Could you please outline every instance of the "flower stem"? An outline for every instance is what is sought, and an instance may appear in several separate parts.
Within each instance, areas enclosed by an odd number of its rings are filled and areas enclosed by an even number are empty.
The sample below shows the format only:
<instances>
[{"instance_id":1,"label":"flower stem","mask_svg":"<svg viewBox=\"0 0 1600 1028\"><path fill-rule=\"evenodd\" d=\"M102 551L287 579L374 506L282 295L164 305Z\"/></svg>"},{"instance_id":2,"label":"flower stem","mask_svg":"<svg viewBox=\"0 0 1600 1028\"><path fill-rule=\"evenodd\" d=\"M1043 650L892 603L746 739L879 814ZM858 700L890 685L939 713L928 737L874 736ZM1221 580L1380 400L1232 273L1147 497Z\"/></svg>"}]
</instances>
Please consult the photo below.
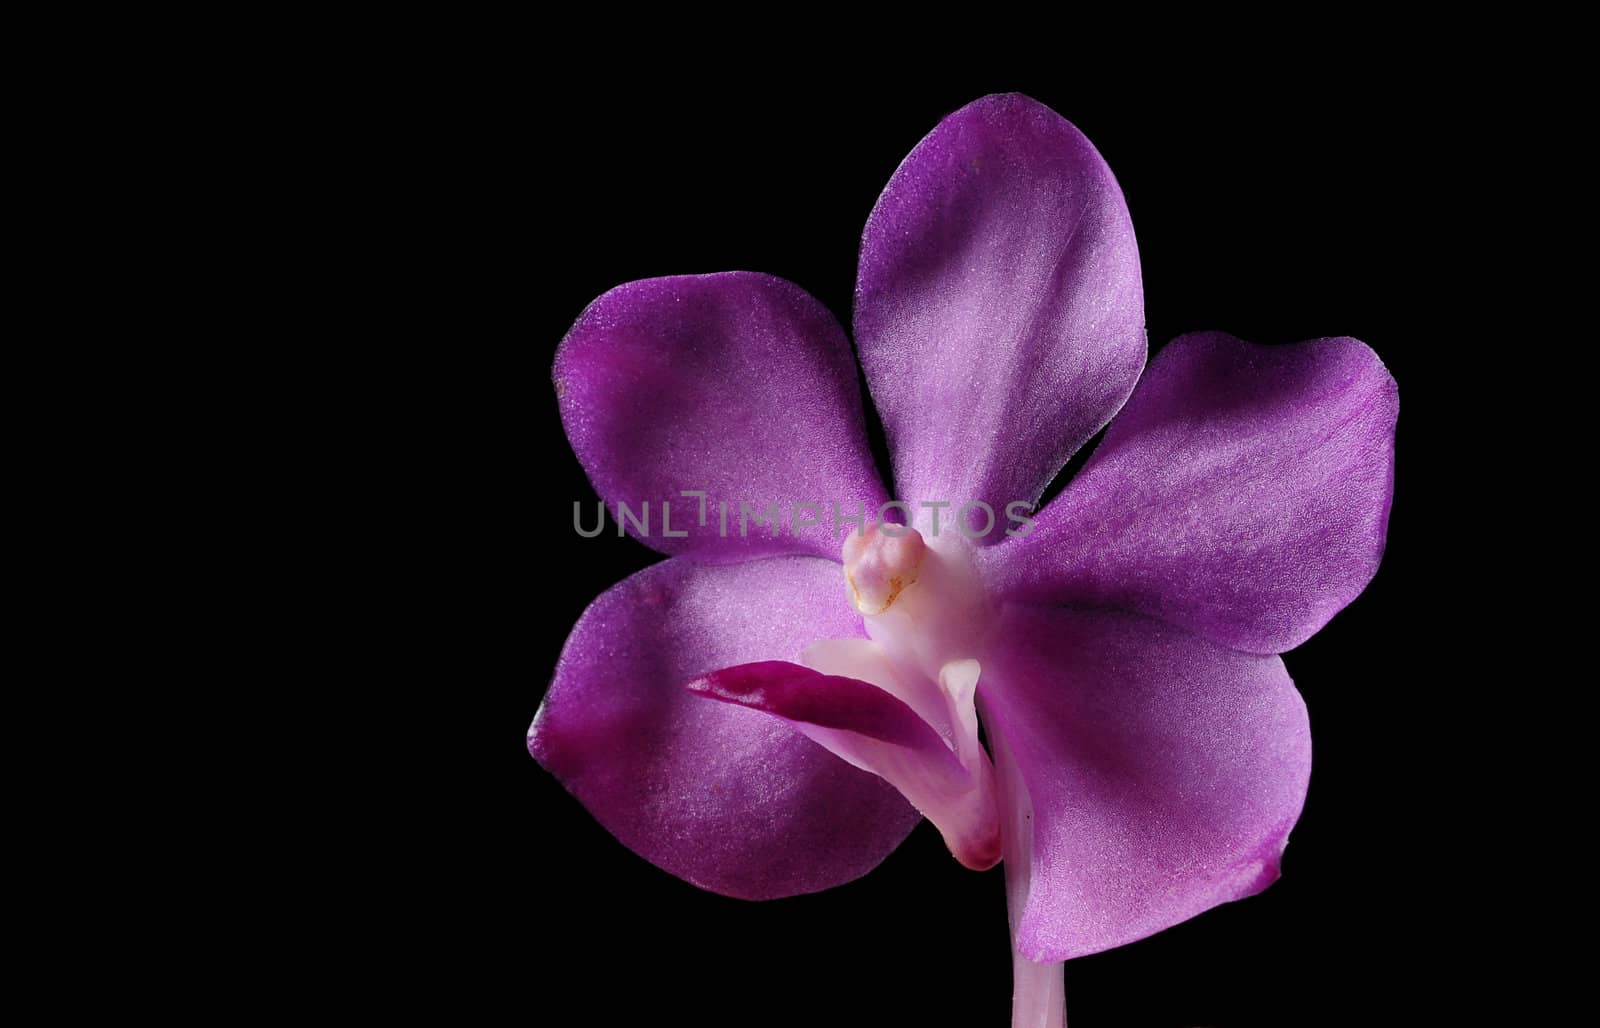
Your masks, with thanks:
<instances>
[{"instance_id":1,"label":"flower stem","mask_svg":"<svg viewBox=\"0 0 1600 1028\"><path fill-rule=\"evenodd\" d=\"M1062 964L1040 964L1029 960L1013 949L1013 968L1014 982L1012 1028L1066 1028L1064 999L1064 976Z\"/></svg>"},{"instance_id":2,"label":"flower stem","mask_svg":"<svg viewBox=\"0 0 1600 1028\"><path fill-rule=\"evenodd\" d=\"M992 753L1001 808L1000 817L1014 979L1012 1028L1066 1028L1063 963L1039 963L1027 958L1017 947L1018 930L1031 885L1032 839L1032 809L1029 794L1002 732L987 710L980 692L980 709L989 728L988 740Z\"/></svg>"}]
</instances>

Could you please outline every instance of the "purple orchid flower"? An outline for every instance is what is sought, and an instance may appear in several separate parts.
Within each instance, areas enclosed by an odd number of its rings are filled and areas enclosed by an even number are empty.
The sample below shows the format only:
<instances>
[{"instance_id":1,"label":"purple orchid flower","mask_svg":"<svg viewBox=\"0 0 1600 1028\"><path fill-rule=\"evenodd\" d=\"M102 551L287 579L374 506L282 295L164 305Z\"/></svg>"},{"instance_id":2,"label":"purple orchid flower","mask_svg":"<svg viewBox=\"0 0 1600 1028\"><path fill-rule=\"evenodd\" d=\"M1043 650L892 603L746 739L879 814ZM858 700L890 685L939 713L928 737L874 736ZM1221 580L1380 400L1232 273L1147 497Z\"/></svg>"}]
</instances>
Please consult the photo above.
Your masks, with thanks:
<instances>
[{"instance_id":1,"label":"purple orchid flower","mask_svg":"<svg viewBox=\"0 0 1600 1028\"><path fill-rule=\"evenodd\" d=\"M827 889L866 874L927 816L961 864L981 871L1004 859L1014 959L1014 1026L1063 1025L1062 961L1131 942L1270 885L1304 801L1311 758L1307 713L1277 654L1301 644L1366 587L1381 559L1392 493L1396 384L1370 348L1346 337L1267 347L1211 332L1174 339L1147 368L1138 253L1122 193L1100 155L1067 120L1023 95L980 98L941 122L896 170L864 229L855 307L855 344L887 437L900 508L873 469L850 343L830 312L792 283L747 272L633 281L595 300L562 343L553 372L565 429L590 479L622 523L669 557L599 596L573 628L527 740L531 751L620 841L661 868L715 893L758 900ZM1104 439L1073 481L1041 512L1031 510L1067 459L1109 423Z\"/></svg>"}]
</instances>

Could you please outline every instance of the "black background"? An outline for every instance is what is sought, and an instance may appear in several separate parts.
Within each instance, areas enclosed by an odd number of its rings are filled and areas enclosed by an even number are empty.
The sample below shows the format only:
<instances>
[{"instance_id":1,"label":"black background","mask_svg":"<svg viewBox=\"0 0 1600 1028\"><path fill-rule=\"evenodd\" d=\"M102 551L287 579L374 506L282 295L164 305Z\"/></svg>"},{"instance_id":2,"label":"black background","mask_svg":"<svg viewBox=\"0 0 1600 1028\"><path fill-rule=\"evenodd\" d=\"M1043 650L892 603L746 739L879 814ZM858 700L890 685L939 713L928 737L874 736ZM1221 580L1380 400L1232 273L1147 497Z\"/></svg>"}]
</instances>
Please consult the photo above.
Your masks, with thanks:
<instances>
[{"instance_id":1,"label":"black background","mask_svg":"<svg viewBox=\"0 0 1600 1028\"><path fill-rule=\"evenodd\" d=\"M989 91L1019 89L1055 108L1090 136L1121 181L1139 241L1151 354L1179 332L1217 328L1263 344L1351 334L1372 346L1400 384L1396 490L1384 565L1364 594L1284 661L1310 707L1315 759L1308 803L1285 856L1282 879L1261 895L1221 907L1142 942L1067 964L1068 1021L1073 1027L1310 1024L1345 1017L1401 1023L1436 1006L1415 965L1441 934L1442 890L1426 868L1441 857L1444 729L1415 615L1426 603L1430 495L1440 346L1426 270L1437 242L1438 190L1454 174L1429 91L1352 84L1315 74L1260 80L1201 67L1170 69L1165 89L1134 92L1048 74L997 76L937 87L851 90L687 85L671 77L624 92L585 87L523 104L489 96L462 132L483 179L459 216L476 220L473 299L494 309L462 312L479 365L452 382L451 409L467 426L459 476L474 479L469 517L491 541L463 539L459 559L477 563L473 593L455 598L473 620L451 686L473 694L474 765L430 847L461 864L438 899L459 925L429 944L469 958L461 995L509 997L541 1024L590 1020L534 1014L570 999L599 1023L974 1025L1007 1024L1011 985L1002 875L960 869L927 824L868 877L823 894L750 904L702 892L649 865L613 839L525 753L523 739L569 628L596 594L661 557L631 539L578 540L571 529L571 503L594 496L564 437L548 372L557 343L586 304L613 285L647 276L743 269L779 274L812 292L848 326L860 231L878 193L903 156L945 114Z\"/></svg>"}]
</instances>

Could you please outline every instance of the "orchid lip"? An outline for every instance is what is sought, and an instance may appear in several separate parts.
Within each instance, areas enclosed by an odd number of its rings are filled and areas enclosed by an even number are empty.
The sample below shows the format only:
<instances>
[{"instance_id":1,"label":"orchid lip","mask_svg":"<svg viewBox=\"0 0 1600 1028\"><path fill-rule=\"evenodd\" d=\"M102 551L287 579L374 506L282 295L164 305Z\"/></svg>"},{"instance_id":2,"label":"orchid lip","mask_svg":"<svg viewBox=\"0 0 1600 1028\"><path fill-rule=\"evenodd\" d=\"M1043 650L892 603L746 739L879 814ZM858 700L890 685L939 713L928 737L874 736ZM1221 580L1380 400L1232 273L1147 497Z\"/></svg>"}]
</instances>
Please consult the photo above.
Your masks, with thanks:
<instances>
[{"instance_id":1,"label":"orchid lip","mask_svg":"<svg viewBox=\"0 0 1600 1028\"><path fill-rule=\"evenodd\" d=\"M952 661L933 679L895 662L883 645L868 639L833 639L820 641L803 651L800 662L821 674L843 676L870 684L899 700L939 738L939 749L922 751L907 765L898 758L888 774L882 766L858 765L880 774L901 789L907 800L938 827L954 857L973 870L986 870L1000 861L1000 810L992 764L979 739L975 699L981 667L975 659Z\"/></svg>"},{"instance_id":2,"label":"orchid lip","mask_svg":"<svg viewBox=\"0 0 1600 1028\"><path fill-rule=\"evenodd\" d=\"M908 701L928 698L927 684L909 680L884 663L875 644L860 639L831 641L836 645L813 648L819 661L874 675L883 683L783 661L756 662L722 669L692 679L685 688L703 698L757 710L786 721L800 733L853 766L884 778L939 829L952 853L965 867L986 871L1001 858L1001 826L993 767L977 742L971 690L979 671L976 661L964 662L946 676L930 720ZM954 725L954 737L945 734Z\"/></svg>"}]
</instances>

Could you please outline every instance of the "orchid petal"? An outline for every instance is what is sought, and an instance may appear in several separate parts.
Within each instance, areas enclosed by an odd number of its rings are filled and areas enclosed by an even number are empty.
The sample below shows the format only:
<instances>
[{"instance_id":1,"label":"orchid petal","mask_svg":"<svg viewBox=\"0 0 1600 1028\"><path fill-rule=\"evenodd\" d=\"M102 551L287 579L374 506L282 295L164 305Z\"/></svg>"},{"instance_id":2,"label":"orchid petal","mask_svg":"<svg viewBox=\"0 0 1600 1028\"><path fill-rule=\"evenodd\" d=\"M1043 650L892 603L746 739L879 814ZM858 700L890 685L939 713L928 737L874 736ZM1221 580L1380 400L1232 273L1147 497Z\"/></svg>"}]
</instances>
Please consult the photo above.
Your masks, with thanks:
<instances>
[{"instance_id":1,"label":"orchid petal","mask_svg":"<svg viewBox=\"0 0 1600 1028\"><path fill-rule=\"evenodd\" d=\"M1331 338L1284 346L1256 346L1218 332L1181 336L1161 351L1096 451L1071 484L1036 518L1032 534L980 552L987 576L997 593L1017 600L1111 606L1154 615L1222 644L1256 653L1280 653L1304 641L1361 592L1376 572L1383 550L1392 496L1397 395L1394 381L1372 350L1352 338Z\"/></svg>"},{"instance_id":2,"label":"orchid petal","mask_svg":"<svg viewBox=\"0 0 1600 1028\"><path fill-rule=\"evenodd\" d=\"M1172 926L1218 904L1260 892L1276 878L1287 836L1302 810L1310 769L1310 737L1305 707L1278 657L1240 654L1141 615L1079 609L1011 608L989 660L979 699L1009 809L1027 811L1028 850L1011 883L1017 952L1029 962L1052 963L1123 945Z\"/></svg>"},{"instance_id":3,"label":"orchid petal","mask_svg":"<svg viewBox=\"0 0 1600 1028\"><path fill-rule=\"evenodd\" d=\"M987 501L1005 527L1004 507L1014 501L1035 502L1064 463L1115 414L1135 385L1146 355L1138 250L1122 194L1105 162L1083 134L1054 111L1022 95L986 96L949 116L915 147L892 177L867 222L861 251L854 324L863 367L887 434L898 495L906 501L952 502L951 517L968 501ZM974 531L983 528L984 515L975 509L968 516ZM1005 536L996 530L983 538L991 543Z\"/></svg>"},{"instance_id":4,"label":"orchid petal","mask_svg":"<svg viewBox=\"0 0 1600 1028\"><path fill-rule=\"evenodd\" d=\"M852 767L777 719L739 706L704 702L683 688L684 682L730 664L794 656L817 637L859 635L860 623L843 595L838 564L814 558L786 557L713 567L675 558L646 569L605 592L584 612L567 641L549 690L528 735L531 753L618 839L650 862L703 888L739 898L762 899L821 890L855 879L877 865L912 829L920 818L895 789L876 776Z\"/></svg>"},{"instance_id":5,"label":"orchid petal","mask_svg":"<svg viewBox=\"0 0 1600 1028\"><path fill-rule=\"evenodd\" d=\"M635 520L650 505L643 533L629 520L625 527L657 550L722 562L777 553L805 553L837 559L840 545L833 532L834 502L843 518L873 513L887 499L866 442L860 389L849 343L834 316L801 288L773 276L736 272L639 280L608 291L585 310L558 350L553 374L564 426L582 465L620 525L619 501Z\"/></svg>"}]
</instances>

